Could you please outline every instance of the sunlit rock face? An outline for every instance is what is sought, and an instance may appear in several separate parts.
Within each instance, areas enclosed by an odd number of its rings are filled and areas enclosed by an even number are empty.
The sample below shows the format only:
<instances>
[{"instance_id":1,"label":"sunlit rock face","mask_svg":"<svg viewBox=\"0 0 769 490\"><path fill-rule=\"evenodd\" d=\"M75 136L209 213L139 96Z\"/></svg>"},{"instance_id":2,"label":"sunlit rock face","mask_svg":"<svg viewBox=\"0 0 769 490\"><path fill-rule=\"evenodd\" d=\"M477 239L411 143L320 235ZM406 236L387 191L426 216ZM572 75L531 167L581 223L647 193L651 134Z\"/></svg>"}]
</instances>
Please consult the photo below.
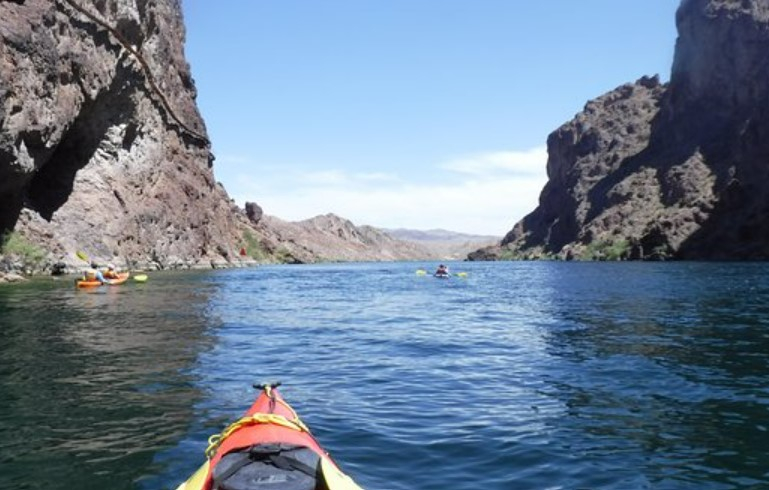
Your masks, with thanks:
<instances>
[{"instance_id":1,"label":"sunlit rock face","mask_svg":"<svg viewBox=\"0 0 769 490\"><path fill-rule=\"evenodd\" d=\"M146 267L173 268L243 265L259 261L305 262L349 260L401 260L427 257L431 254L413 243L401 242L371 227L356 227L346 220L329 215L292 224L264 216L259 204L248 203L240 210L213 177L211 152L205 126L195 102L196 90L183 52L184 30L180 0L0 0L0 235L12 230L49 252L47 269L61 271L85 264L77 257L78 250L97 262ZM0 271L22 268L0 264Z\"/></svg>"},{"instance_id":2,"label":"sunlit rock face","mask_svg":"<svg viewBox=\"0 0 769 490\"><path fill-rule=\"evenodd\" d=\"M362 261L394 261L432 259L438 258L436 251L417 243L398 239L379 229L365 225L357 226L347 219L329 213L305 220L293 222L288 222L265 214L258 225L265 244L275 243L285 254L289 254L291 261L304 263L323 261L335 262Z\"/></svg>"},{"instance_id":3,"label":"sunlit rock face","mask_svg":"<svg viewBox=\"0 0 769 490\"><path fill-rule=\"evenodd\" d=\"M582 112L548 137L548 182L541 193L539 206L508 233L500 244L471 254L472 259L555 256L576 258L612 249L625 259L769 259L769 193L765 192L769 179L769 60L769 4L764 0L683 0L676 14L678 36L669 84L660 84L656 78L644 77L589 102Z\"/></svg>"},{"instance_id":4,"label":"sunlit rock face","mask_svg":"<svg viewBox=\"0 0 769 490\"><path fill-rule=\"evenodd\" d=\"M74 259L73 251L84 250L97 259L134 263L151 263L161 267L206 265L228 262L235 252L244 215L234 207L223 188L215 182L211 167L213 160L204 124L195 102L196 92L183 51L184 29L179 0L22 0L0 2L0 211L0 230L15 230L52 252L52 258Z\"/></svg>"}]
</instances>

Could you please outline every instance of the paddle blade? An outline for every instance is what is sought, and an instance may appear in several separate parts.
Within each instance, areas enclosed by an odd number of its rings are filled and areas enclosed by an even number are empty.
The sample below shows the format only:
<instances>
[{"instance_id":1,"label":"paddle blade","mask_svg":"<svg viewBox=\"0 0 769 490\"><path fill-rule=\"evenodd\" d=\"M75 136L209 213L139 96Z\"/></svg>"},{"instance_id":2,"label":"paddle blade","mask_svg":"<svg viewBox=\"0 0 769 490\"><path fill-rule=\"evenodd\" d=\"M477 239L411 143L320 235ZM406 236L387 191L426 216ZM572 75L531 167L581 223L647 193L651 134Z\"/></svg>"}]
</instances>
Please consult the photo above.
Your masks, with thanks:
<instances>
[{"instance_id":1,"label":"paddle blade","mask_svg":"<svg viewBox=\"0 0 769 490\"><path fill-rule=\"evenodd\" d=\"M134 281L137 282L142 283L147 281L148 277L148 276L144 274L142 274L134 276Z\"/></svg>"},{"instance_id":2,"label":"paddle blade","mask_svg":"<svg viewBox=\"0 0 769 490\"><path fill-rule=\"evenodd\" d=\"M77 257L82 260L86 262L89 262L89 258L87 254L84 253L86 252L81 251L77 251L76 254Z\"/></svg>"}]
</instances>

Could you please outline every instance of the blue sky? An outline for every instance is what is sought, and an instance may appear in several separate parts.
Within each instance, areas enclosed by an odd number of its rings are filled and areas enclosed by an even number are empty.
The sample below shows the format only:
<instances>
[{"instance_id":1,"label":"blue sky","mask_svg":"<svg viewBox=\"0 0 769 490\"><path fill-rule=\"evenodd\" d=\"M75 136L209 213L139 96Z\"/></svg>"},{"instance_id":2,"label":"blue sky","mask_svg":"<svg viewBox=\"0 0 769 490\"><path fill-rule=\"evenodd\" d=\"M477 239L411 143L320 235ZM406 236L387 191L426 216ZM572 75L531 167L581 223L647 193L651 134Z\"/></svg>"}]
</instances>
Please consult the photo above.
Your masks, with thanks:
<instances>
[{"instance_id":1,"label":"blue sky","mask_svg":"<svg viewBox=\"0 0 769 490\"><path fill-rule=\"evenodd\" d=\"M578 113L587 101L623 84L654 73L668 81L674 50L676 0L536 0L222 0L182 0L187 31L186 52L198 90L198 100L213 146L215 175L242 208L246 200L259 203L266 213L292 221L332 212L356 223L388 228L443 229L501 236L536 206L545 177L547 135Z\"/></svg>"}]
</instances>

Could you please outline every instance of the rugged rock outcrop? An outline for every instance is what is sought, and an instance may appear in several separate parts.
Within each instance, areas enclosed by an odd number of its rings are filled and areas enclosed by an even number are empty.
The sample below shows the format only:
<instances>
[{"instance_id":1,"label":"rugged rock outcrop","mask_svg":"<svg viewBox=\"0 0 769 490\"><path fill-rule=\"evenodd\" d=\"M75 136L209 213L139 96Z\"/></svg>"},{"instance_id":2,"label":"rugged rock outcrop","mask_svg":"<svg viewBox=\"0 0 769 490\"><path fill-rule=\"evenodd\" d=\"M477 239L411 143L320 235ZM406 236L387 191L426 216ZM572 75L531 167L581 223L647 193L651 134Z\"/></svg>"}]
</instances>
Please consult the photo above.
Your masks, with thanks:
<instances>
[{"instance_id":1,"label":"rugged rock outcrop","mask_svg":"<svg viewBox=\"0 0 769 490\"><path fill-rule=\"evenodd\" d=\"M263 211L261 207L257 204L252 202L245 202L245 211L248 218L253 224L258 224L261 219L263 215Z\"/></svg>"},{"instance_id":2,"label":"rugged rock outcrop","mask_svg":"<svg viewBox=\"0 0 769 490\"><path fill-rule=\"evenodd\" d=\"M676 14L678 37L670 82L664 86L655 78L644 77L587 103L583 112L548 137L548 182L541 193L539 206L512 228L499 245L471 253L470 259L489 259L544 256L649 259L769 259L769 193L764 191L769 178L769 84L769 4L764 0L683 0Z\"/></svg>"},{"instance_id":3,"label":"rugged rock outcrop","mask_svg":"<svg viewBox=\"0 0 769 490\"><path fill-rule=\"evenodd\" d=\"M59 274L83 264L76 252L81 251L97 262L156 268L205 267L281 261L289 263L354 260L389 260L423 258L429 253L416 245L398 241L374 228L357 226L332 214L293 224L266 216L258 204L248 202L243 210L234 204L212 174L213 157L203 121L195 104L196 91L183 51L184 31L179 0L0 0L0 238L12 236L13 250L0 263L0 271L33 272L40 267Z\"/></svg>"},{"instance_id":4,"label":"rugged rock outcrop","mask_svg":"<svg viewBox=\"0 0 769 490\"><path fill-rule=\"evenodd\" d=\"M204 125L195 103L196 92L183 51L184 31L179 0L28 0L0 3L0 232L15 230L31 242L51 252L51 260L76 262L74 252L79 249L100 260L171 267L227 263L233 256L246 219L213 178L211 152Z\"/></svg>"}]
</instances>

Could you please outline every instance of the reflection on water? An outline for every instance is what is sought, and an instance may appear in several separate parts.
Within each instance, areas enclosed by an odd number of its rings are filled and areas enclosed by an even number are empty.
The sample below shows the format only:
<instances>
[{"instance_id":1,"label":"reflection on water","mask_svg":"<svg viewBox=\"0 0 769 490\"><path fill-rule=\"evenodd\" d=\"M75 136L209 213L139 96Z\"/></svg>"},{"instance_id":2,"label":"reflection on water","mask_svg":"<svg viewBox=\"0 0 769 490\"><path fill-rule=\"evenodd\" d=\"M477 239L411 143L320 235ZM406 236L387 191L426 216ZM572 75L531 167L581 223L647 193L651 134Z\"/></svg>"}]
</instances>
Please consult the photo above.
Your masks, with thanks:
<instances>
[{"instance_id":1,"label":"reflection on water","mask_svg":"<svg viewBox=\"0 0 769 490\"><path fill-rule=\"evenodd\" d=\"M768 487L769 375L769 264L598 264L544 263L453 264L452 269L470 271L467 279L438 280L413 274L422 264L346 264L262 268L219 272L152 275L149 283L87 292L50 281L0 291L0 488L59 489L172 489L200 464L206 438L243 412L253 398L252 381L283 380L283 392L326 447L364 488L389 490L562 489L735 489Z\"/></svg>"},{"instance_id":2,"label":"reflection on water","mask_svg":"<svg viewBox=\"0 0 769 490\"><path fill-rule=\"evenodd\" d=\"M189 420L191 407L200 395L188 374L200 351L211 344L207 331L218 322L206 311L207 299L215 290L217 284L203 282L193 274L178 276L157 273L146 285L133 284L87 291L45 279L22 287L0 289L0 357L0 467L0 488L54 489L59 488L98 489L133 488L134 480L145 474L155 452L180 436Z\"/></svg>"},{"instance_id":3,"label":"reflection on water","mask_svg":"<svg viewBox=\"0 0 769 490\"><path fill-rule=\"evenodd\" d=\"M552 306L557 314L549 334L550 354L567 361L568 365L549 370L552 394L566 400L569 415L556 423L559 437L567 441L580 459L605 475L589 478L598 488L620 484L632 488L761 488L769 482L767 464L769 455L766 444L769 397L769 295L765 265L757 269L756 264L679 264L669 267L636 264L573 264L584 280L568 282L576 290L557 296Z\"/></svg>"}]
</instances>

